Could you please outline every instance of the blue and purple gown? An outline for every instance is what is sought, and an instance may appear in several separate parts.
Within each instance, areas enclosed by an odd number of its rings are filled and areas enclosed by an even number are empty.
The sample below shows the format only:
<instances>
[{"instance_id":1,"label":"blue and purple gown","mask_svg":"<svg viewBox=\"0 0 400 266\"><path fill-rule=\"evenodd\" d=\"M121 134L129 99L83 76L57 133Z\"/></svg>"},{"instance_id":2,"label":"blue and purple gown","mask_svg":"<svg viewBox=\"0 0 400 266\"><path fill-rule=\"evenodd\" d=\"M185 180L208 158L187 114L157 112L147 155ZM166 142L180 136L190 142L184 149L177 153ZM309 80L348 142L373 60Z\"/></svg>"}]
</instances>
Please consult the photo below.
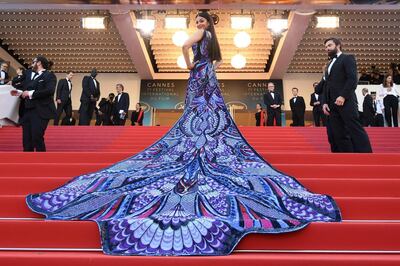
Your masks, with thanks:
<instances>
[{"instance_id":1,"label":"blue and purple gown","mask_svg":"<svg viewBox=\"0 0 400 266\"><path fill-rule=\"evenodd\" d=\"M191 72L188 82L184 113L166 135L145 150L125 160L101 170L76 177L66 184L52 191L28 195L26 200L29 207L35 212L45 215L47 219L58 220L84 220L95 221L99 226L103 250L106 254L119 255L225 255L231 252L243 236L250 233L281 233L299 230L314 221L328 222L341 221L339 208L330 196L311 193L295 179L272 168L247 142L238 130L225 105L218 83L213 65L209 58L207 48L211 36L208 32L202 39L192 47L196 58L200 58L199 62Z\"/></svg>"}]
</instances>

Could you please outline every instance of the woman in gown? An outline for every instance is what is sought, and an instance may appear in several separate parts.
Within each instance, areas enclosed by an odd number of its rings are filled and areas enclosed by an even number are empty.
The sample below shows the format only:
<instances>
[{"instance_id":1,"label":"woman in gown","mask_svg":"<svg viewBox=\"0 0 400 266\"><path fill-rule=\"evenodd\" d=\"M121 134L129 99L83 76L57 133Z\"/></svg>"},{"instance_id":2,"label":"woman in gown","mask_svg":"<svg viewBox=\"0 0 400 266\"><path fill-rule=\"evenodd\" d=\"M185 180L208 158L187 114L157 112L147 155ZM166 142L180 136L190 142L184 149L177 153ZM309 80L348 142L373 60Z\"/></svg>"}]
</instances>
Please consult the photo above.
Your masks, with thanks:
<instances>
[{"instance_id":1,"label":"woman in gown","mask_svg":"<svg viewBox=\"0 0 400 266\"><path fill-rule=\"evenodd\" d=\"M330 196L311 193L293 178L272 168L244 139L227 111L215 74L215 69L220 63L221 58L212 18L207 12L201 12L196 17L197 31L187 42L183 50L190 73L188 82L184 113L166 135L142 152L102 170L79 176L66 184L52 191L27 196L27 204L34 211L54 220L91 220L97 223L100 230L103 250L106 254L119 255L225 255L230 253L242 237L249 233L279 233L297 231L313 221L333 222L341 220L340 210ZM187 48L192 45L196 64L190 63Z\"/></svg>"}]
</instances>

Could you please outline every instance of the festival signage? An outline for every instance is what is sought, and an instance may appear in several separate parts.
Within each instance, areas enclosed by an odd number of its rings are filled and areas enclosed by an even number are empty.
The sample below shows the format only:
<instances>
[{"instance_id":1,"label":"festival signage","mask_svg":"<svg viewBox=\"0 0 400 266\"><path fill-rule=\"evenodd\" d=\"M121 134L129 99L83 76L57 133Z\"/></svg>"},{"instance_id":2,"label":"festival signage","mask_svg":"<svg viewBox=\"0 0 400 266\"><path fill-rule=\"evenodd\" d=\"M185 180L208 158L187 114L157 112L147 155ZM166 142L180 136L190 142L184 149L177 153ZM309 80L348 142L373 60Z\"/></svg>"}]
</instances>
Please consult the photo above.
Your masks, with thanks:
<instances>
[{"instance_id":1,"label":"festival signage","mask_svg":"<svg viewBox=\"0 0 400 266\"><path fill-rule=\"evenodd\" d=\"M144 106L145 112L147 112L145 116L144 125L149 125L150 121L150 113L148 112L151 108L162 109L183 109L186 92L187 80L141 80L140 101ZM275 85L275 91L279 92L284 98L283 91L283 85L282 80L220 80L219 85L226 104L228 108L233 106L235 109L250 110L255 110L257 102L263 104L263 96L267 90L267 86L269 82L273 82Z\"/></svg>"}]
</instances>

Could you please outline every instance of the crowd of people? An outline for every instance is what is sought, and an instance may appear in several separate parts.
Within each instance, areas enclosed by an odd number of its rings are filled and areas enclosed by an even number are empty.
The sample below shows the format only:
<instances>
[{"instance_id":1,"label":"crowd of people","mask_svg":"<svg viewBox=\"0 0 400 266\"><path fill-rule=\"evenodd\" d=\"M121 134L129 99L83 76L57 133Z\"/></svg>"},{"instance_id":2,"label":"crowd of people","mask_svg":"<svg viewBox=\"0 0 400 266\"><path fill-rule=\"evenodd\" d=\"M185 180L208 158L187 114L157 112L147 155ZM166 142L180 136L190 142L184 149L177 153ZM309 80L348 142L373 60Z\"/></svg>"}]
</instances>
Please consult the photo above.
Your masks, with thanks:
<instances>
[{"instance_id":1,"label":"crowd of people","mask_svg":"<svg viewBox=\"0 0 400 266\"><path fill-rule=\"evenodd\" d=\"M369 71L362 69L359 79L359 84L381 84L379 91L369 93L367 87L362 90L364 101L358 104L363 105L363 112L358 113L363 126L383 127L384 125L398 127L398 105L400 93L394 84L400 84L400 74L399 65L391 63L387 73L383 74L373 65ZM82 93L80 98L79 117L78 125L89 125L94 114L96 119L95 125L125 125L128 118L129 100L129 94L125 92L123 84L116 84L116 94L111 93L106 97L100 99L100 82L96 79L97 73L96 69L92 69L90 75L84 77L82 81ZM56 111L54 118L54 125L75 125L76 121L72 106L71 98L73 71L68 71L65 78L59 80L55 93ZM282 97L275 89L275 84L271 81L268 85L268 90L264 96L265 111L260 103L256 106L255 120L257 126L281 126L281 111ZM290 126L304 126L306 105L303 97L298 95L298 88L292 88L292 97L289 102L293 122ZM24 91L24 82L27 71L21 67L17 69L17 74L11 81L8 74L9 62L2 62L0 72L0 84L11 84L17 89ZM310 97L310 106L312 106L313 126L326 126L326 115L322 112L321 96L314 92ZM130 126L143 126L144 111L138 102L130 116ZM19 114L21 118L24 113L25 99L21 99ZM314 89L318 85L316 81L313 85Z\"/></svg>"},{"instance_id":2,"label":"crowd of people","mask_svg":"<svg viewBox=\"0 0 400 266\"><path fill-rule=\"evenodd\" d=\"M72 80L74 75L73 71L68 71L66 77L57 81L56 75L51 70L52 62L42 55L38 55L32 62L31 68L25 70L22 68L17 68L17 75L10 81L8 71L9 62L5 62L1 63L0 79L1 85L11 85L15 88L9 92L12 96L16 96L20 98L19 112L19 123L23 129L23 143L24 151L46 151L46 147L44 141L44 135L50 120L54 118L54 125L58 127L61 118L65 112L61 125L73 125L77 124L72 111L72 103L71 94L73 87ZM98 104L100 97L100 82L96 80L97 71L94 67L89 75L84 77L82 81L82 91L80 99L79 116L79 125L90 125L94 112L96 115L96 125L125 125L127 118L128 120L129 97L128 93L124 92L124 87L121 83L116 85L116 96L112 93L106 98L102 98ZM131 116L131 125L135 126L139 126L143 125L143 111L139 102Z\"/></svg>"},{"instance_id":3,"label":"crowd of people","mask_svg":"<svg viewBox=\"0 0 400 266\"><path fill-rule=\"evenodd\" d=\"M281 110L282 98L279 92L275 92L275 85L273 82L269 82L267 87L268 91L264 95L264 103L266 107L266 112L262 107L262 106L259 102L256 106L256 111L255 116L256 122L256 126L281 126ZM298 94L300 89L296 88L292 88L292 97L289 101L290 108L292 116L292 122L289 126L305 126L305 114L306 106L304 98ZM326 124L326 117L322 110L322 102L320 96L315 92L311 94L310 104L313 108L313 113L314 125L318 127L322 125L325 126ZM314 88L318 85L318 82L313 84Z\"/></svg>"},{"instance_id":4,"label":"crowd of people","mask_svg":"<svg viewBox=\"0 0 400 266\"><path fill-rule=\"evenodd\" d=\"M80 99L79 116L78 125L89 125L95 113L96 120L95 125L125 125L128 118L129 100L129 94L125 92L123 84L116 84L116 94L111 93L105 98L100 98L100 82L96 79L97 71L94 67L89 75L84 77L82 81L82 91ZM56 111L53 118L55 126L62 125L75 125L76 121L72 107L72 103L71 94L73 85L72 80L74 75L74 71L68 71L65 78L59 80L55 92ZM22 67L17 68L17 74L11 81L8 74L9 62L2 62L0 65L0 85L9 84L13 86L16 90L24 91L28 89L28 84L36 78L35 74L32 70L35 63L32 63L32 68L27 70ZM144 113L140 103L137 103L135 109L132 113L130 119L131 126L143 126ZM26 99L21 98L19 110L20 122L25 112L25 105ZM52 62L48 61L47 71L51 69Z\"/></svg>"},{"instance_id":5,"label":"crowd of people","mask_svg":"<svg viewBox=\"0 0 400 266\"><path fill-rule=\"evenodd\" d=\"M383 81L377 91L369 92L368 88L362 88L363 101L356 104L363 107L361 112L359 112L359 119L363 126L368 127L384 127L385 123L389 127L398 127L398 115L400 92L394 81L395 77L390 73L383 76ZM264 96L264 103L266 107L266 112L259 102L256 106L256 112L255 114L256 126L281 126L281 109L282 99L279 93L275 91L275 85L271 81L268 85L268 91ZM305 115L306 105L303 97L298 95L299 91L298 88L292 88L292 97L289 101L292 119L290 126L305 126ZM317 127L321 126L326 126L327 122L327 118L322 109L323 98L315 92L310 95L310 106L312 106L313 121L313 125ZM314 91L319 82L313 84Z\"/></svg>"},{"instance_id":6,"label":"crowd of people","mask_svg":"<svg viewBox=\"0 0 400 266\"><path fill-rule=\"evenodd\" d=\"M400 84L400 69L399 71L400 64L394 63L390 63L389 68L384 72L374 65L371 65L370 69L361 69L359 79L359 84L365 84L378 85L383 84L385 75L389 75L393 77L393 82L396 84Z\"/></svg>"},{"instance_id":7,"label":"crowd of people","mask_svg":"<svg viewBox=\"0 0 400 266\"><path fill-rule=\"evenodd\" d=\"M116 94L111 93L106 97L100 99L100 82L96 79L97 75L97 70L92 68L90 75L84 77L82 81L82 91L80 99L79 116L79 125L90 125L93 115L95 114L96 120L95 125L98 126L103 125L108 126L112 125L119 126L124 126L128 117L128 112L130 104L129 94L126 92L123 84L116 84ZM64 125L75 125L76 121L73 116L71 99L72 83L72 79L74 75L73 71L68 71L66 78L59 81L56 92L57 112L54 121L54 125L59 125L59 120L63 113L66 113L61 124ZM130 124L133 126L142 126L143 124L144 112L141 107L140 103L137 103L135 110L131 113Z\"/></svg>"}]
</instances>

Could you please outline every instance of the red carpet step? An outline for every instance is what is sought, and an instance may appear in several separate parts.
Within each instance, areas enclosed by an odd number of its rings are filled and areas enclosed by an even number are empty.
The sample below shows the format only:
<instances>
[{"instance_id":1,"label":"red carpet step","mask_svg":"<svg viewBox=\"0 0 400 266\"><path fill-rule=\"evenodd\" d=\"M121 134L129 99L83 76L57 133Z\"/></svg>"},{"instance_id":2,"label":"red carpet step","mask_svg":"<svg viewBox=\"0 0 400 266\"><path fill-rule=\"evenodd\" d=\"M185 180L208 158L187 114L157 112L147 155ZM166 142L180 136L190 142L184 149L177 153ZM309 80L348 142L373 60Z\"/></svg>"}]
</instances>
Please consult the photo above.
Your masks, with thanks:
<instances>
[{"instance_id":1,"label":"red carpet step","mask_svg":"<svg viewBox=\"0 0 400 266\"><path fill-rule=\"evenodd\" d=\"M357 265L360 266L372 265L376 266L399 265L400 259L400 255L392 254L334 254L319 254L314 251L310 254L306 254L290 253L286 252L282 253L237 253L227 256L203 257L150 257L138 256L134 257L126 256L106 256L99 252L33 252L25 251L18 252L6 251L0 253L0 261L5 265L21 265L38 266L49 265L68 266L72 265L77 266L107 266L111 265L126 266L138 265L143 266L152 266L156 265L171 266L186 266L190 265L201 266L219 265L220 266L241 266L245 265L258 266L289 266L296 265L319 266L336 266L340 265L353 266Z\"/></svg>"},{"instance_id":2,"label":"red carpet step","mask_svg":"<svg viewBox=\"0 0 400 266\"><path fill-rule=\"evenodd\" d=\"M138 152L142 150L153 143L169 130L169 127L99 127L91 126L59 127L49 126L46 132L46 140L48 151L123 151ZM240 127L240 131L254 148L260 152L280 151L327 152L329 151L325 128L302 128ZM399 128L367 128L375 152L400 152L400 142L390 142L386 140L394 138L400 134ZM21 151L22 147L22 129L13 127L0 128L0 150L7 151Z\"/></svg>"},{"instance_id":3,"label":"red carpet step","mask_svg":"<svg viewBox=\"0 0 400 266\"><path fill-rule=\"evenodd\" d=\"M334 197L341 210L344 220L385 220L400 221L400 197ZM5 218L43 218L43 216L32 212L27 206L25 202L25 195L0 195L0 217Z\"/></svg>"},{"instance_id":4,"label":"red carpet step","mask_svg":"<svg viewBox=\"0 0 400 266\"><path fill-rule=\"evenodd\" d=\"M400 241L397 240L400 233L400 223L374 222L344 222L340 223L312 223L303 230L290 233L280 234L249 234L241 240L235 250L254 250L258 251L267 250L342 250L357 251L361 250L378 251L387 251L400 250ZM4 248L57 248L92 249L101 247L98 229L96 223L89 221L46 221L12 220L0 220L0 246Z\"/></svg>"},{"instance_id":5,"label":"red carpet step","mask_svg":"<svg viewBox=\"0 0 400 266\"><path fill-rule=\"evenodd\" d=\"M207 265L219 264L233 266L246 264L261 265L400 265L400 178L400 141L395 141L400 135L399 128L367 128L375 154L330 154L324 128L272 128L240 127L241 132L260 155L277 169L295 177L311 191L332 195L340 207L345 221L341 223L313 223L302 231L276 235L248 235L240 242L234 254L220 257L124 257L106 256L101 253L98 229L94 222L71 221L45 221L42 216L30 211L24 202L26 194L50 190L68 181L75 176L99 170L134 155L153 143L168 131L169 127L56 127L50 126L46 133L47 153L22 153L21 128L0 128L0 152L0 165L0 265L72 265L76 266L85 265Z\"/></svg>"}]
</instances>

